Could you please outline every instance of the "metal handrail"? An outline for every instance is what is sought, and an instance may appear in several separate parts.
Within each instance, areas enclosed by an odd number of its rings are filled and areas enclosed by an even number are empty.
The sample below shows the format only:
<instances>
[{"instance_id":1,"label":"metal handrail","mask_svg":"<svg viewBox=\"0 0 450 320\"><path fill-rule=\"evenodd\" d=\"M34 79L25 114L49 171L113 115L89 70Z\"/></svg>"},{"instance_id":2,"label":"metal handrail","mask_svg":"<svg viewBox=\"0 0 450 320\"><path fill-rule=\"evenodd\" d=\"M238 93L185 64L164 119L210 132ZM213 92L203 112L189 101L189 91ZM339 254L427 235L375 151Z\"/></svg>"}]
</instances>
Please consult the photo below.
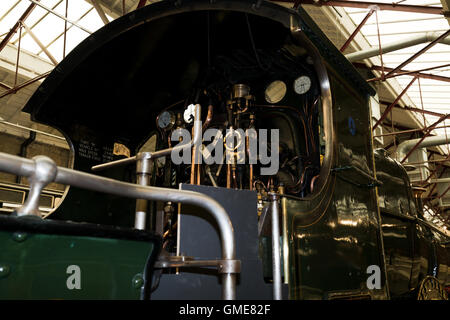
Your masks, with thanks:
<instances>
[{"instance_id":1,"label":"metal handrail","mask_svg":"<svg viewBox=\"0 0 450 320\"><path fill-rule=\"evenodd\" d=\"M235 260L235 244L234 233L231 221L225 209L216 201L208 196L197 192L165 188L146 186L123 182L108 178L57 166L50 158L43 156L37 156L32 159L28 159L0 152L0 171L27 177L30 182L30 194L25 203L17 212L18 216L29 215L41 216L38 207L39 196L42 190L48 183L53 182L69 185L89 190L131 198L161 201L168 201L194 205L205 209L216 221L219 227L219 233L222 249L222 260ZM222 273L222 298L228 300L235 300L236 279L235 272Z\"/></svg>"}]
</instances>

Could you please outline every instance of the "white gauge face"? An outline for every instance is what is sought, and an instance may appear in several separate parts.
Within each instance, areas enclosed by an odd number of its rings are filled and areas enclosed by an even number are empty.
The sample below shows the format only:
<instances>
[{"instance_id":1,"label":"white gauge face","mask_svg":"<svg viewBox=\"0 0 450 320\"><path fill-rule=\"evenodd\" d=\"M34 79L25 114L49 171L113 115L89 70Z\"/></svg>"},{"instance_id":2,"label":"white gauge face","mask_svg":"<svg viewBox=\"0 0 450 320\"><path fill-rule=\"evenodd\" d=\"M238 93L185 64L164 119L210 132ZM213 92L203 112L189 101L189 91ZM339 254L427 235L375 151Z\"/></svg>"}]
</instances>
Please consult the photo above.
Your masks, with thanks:
<instances>
[{"instance_id":1,"label":"white gauge face","mask_svg":"<svg viewBox=\"0 0 450 320\"><path fill-rule=\"evenodd\" d=\"M265 98L267 102L272 104L280 102L284 97L286 95L287 89L286 85L283 81L277 80L273 82L266 88L265 93Z\"/></svg>"},{"instance_id":2,"label":"white gauge face","mask_svg":"<svg viewBox=\"0 0 450 320\"><path fill-rule=\"evenodd\" d=\"M184 112L183 118L184 116L184 121L187 123L192 123L194 121L195 109L195 105L192 104L187 107L187 108Z\"/></svg>"},{"instance_id":3,"label":"white gauge face","mask_svg":"<svg viewBox=\"0 0 450 320\"><path fill-rule=\"evenodd\" d=\"M172 112L168 111L163 111L158 117L157 123L160 128L166 130L168 130L173 127L173 126L175 122L175 116Z\"/></svg>"},{"instance_id":4,"label":"white gauge face","mask_svg":"<svg viewBox=\"0 0 450 320\"><path fill-rule=\"evenodd\" d=\"M309 90L311 86L311 79L307 76L301 76L297 78L294 83L294 91L298 94L304 94L309 91Z\"/></svg>"}]
</instances>

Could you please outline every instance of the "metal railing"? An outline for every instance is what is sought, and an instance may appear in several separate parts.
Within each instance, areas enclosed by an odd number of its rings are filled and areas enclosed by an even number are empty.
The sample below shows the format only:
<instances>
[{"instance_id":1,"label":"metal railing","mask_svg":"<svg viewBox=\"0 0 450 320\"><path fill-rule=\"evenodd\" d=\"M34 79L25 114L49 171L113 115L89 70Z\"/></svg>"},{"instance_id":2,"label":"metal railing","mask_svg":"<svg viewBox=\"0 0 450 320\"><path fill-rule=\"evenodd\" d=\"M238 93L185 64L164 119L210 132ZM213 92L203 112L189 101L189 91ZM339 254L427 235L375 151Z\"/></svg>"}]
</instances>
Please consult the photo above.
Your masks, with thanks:
<instances>
[{"instance_id":1,"label":"metal railing","mask_svg":"<svg viewBox=\"0 0 450 320\"><path fill-rule=\"evenodd\" d=\"M0 171L27 177L30 182L30 192L24 204L17 211L17 216L33 215L41 217L38 207L40 194L45 186L52 182L78 187L83 189L106 193L129 198L189 204L203 208L213 217L218 224L222 250L222 260L217 260L218 270L222 277L222 298L228 300L234 300L236 296L236 273L240 273L240 261L235 260L235 242L234 233L231 221L225 209L215 200L208 196L197 192L140 185L129 183L57 166L53 160L45 156L37 156L32 159L24 158L0 152ZM163 155L171 154L169 150L164 150ZM198 265L202 265L206 262L198 262ZM187 264L194 264L190 260ZM181 266L179 262L176 266ZM167 267L166 265L160 267Z\"/></svg>"},{"instance_id":2,"label":"metal railing","mask_svg":"<svg viewBox=\"0 0 450 320\"><path fill-rule=\"evenodd\" d=\"M129 198L159 201L169 201L179 203L195 205L204 209L215 219L219 227L219 233L222 249L222 260L230 263L233 267L222 269L222 298L228 300L235 300L236 279L235 274L239 272L239 261L235 261L235 244L234 233L231 221L225 209L216 201L208 196L197 192L139 185L120 181L70 169L56 166L53 160L44 156L37 156L32 159L28 159L0 152L0 171L27 177L30 182L30 193L23 206L18 209L17 216L32 215L41 216L38 209L39 197L42 190L48 183L53 182L69 185L85 189Z\"/></svg>"}]
</instances>

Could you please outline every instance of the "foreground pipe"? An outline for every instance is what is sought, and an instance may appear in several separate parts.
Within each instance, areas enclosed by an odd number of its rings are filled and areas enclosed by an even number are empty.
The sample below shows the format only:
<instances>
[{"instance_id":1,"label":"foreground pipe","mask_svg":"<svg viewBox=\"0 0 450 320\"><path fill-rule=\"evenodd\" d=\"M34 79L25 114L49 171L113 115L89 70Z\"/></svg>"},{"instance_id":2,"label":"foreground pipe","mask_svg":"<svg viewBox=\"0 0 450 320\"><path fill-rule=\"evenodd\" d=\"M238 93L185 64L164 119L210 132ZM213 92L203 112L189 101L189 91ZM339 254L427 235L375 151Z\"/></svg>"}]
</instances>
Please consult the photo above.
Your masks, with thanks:
<instances>
[{"instance_id":1,"label":"foreground pipe","mask_svg":"<svg viewBox=\"0 0 450 320\"><path fill-rule=\"evenodd\" d=\"M136 181L138 185L146 186L150 186L150 182L152 163L153 161L150 159L144 158L146 159L138 159L136 162L136 169L137 181ZM136 199L135 228L141 230L145 230L146 224L147 207L148 201L143 199Z\"/></svg>"},{"instance_id":2,"label":"foreground pipe","mask_svg":"<svg viewBox=\"0 0 450 320\"><path fill-rule=\"evenodd\" d=\"M397 158L400 162L412 148L417 145L417 143L422 139L420 138L417 139L409 140L403 142L399 144L396 151L397 153ZM435 136L431 137L428 137L423 140L416 148L420 148L436 146L445 144L450 143L449 139L445 136Z\"/></svg>"},{"instance_id":3,"label":"foreground pipe","mask_svg":"<svg viewBox=\"0 0 450 320\"><path fill-rule=\"evenodd\" d=\"M282 284L281 277L281 264L280 243L279 220L279 213L278 200L279 198L277 194L271 194L271 205L272 227L272 260L273 282L273 300L282 300L282 292L281 288Z\"/></svg>"},{"instance_id":4,"label":"foreground pipe","mask_svg":"<svg viewBox=\"0 0 450 320\"><path fill-rule=\"evenodd\" d=\"M420 44L433 41L437 39L442 33L434 32L428 32L420 36L413 37L397 42L387 44L382 47L382 52L383 54L414 46ZM376 47L371 49L359 51L345 55L346 58L351 62L353 62L377 56L381 53L378 47ZM439 43L450 45L450 35L444 39L442 39Z\"/></svg>"},{"instance_id":5,"label":"foreground pipe","mask_svg":"<svg viewBox=\"0 0 450 320\"><path fill-rule=\"evenodd\" d=\"M38 191L42 189L45 184L52 181L85 189L100 192L131 198L161 201L168 201L194 205L202 208L209 212L218 224L221 241L223 260L235 260L235 243L233 227L228 215L222 206L215 200L205 195L196 192L138 185L119 181L57 166L50 158L42 156L37 156L32 160L11 155L4 153L0 153L0 171L2 171L32 178L37 175ZM234 273L229 272L222 274L222 298L228 300L235 300L236 278ZM33 189L33 182L30 187Z\"/></svg>"}]
</instances>

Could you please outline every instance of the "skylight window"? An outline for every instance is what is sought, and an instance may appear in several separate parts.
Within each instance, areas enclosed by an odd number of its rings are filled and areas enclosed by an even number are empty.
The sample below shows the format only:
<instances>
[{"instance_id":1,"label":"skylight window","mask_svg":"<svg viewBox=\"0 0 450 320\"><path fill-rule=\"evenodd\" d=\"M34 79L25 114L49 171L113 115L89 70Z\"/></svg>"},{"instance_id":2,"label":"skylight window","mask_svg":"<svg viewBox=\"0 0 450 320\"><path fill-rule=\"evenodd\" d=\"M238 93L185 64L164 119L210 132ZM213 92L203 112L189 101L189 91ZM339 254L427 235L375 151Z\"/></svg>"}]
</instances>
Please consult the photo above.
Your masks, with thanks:
<instances>
[{"instance_id":1,"label":"skylight window","mask_svg":"<svg viewBox=\"0 0 450 320\"><path fill-rule=\"evenodd\" d=\"M62 60L64 56L64 36L65 24L67 27L65 50L66 55L82 41L89 36L88 32L84 31L43 8L36 6L24 22L26 25L42 44L58 62ZM101 28L104 24L91 2L79 0L75 1L68 1L67 19L76 23L88 30L93 32ZM19 19L32 2L28 0L1 0L2 4L0 8L0 17L4 17L0 20L0 35L2 39ZM26 30L22 28L22 37L20 40L21 49L36 55L45 60L52 61ZM41 4L62 16L66 16L66 0L40 0ZM19 38L19 30L13 36L9 43L18 46ZM111 22L114 19L110 16L106 15Z\"/></svg>"},{"instance_id":2,"label":"skylight window","mask_svg":"<svg viewBox=\"0 0 450 320\"><path fill-rule=\"evenodd\" d=\"M437 75L449 78L445 81L436 79L421 78L410 87L406 94L414 104L409 107L428 110L440 114L450 114L450 108L450 59L450 45L438 43L421 55L406 65L401 69L409 71L420 71L427 74ZM378 12L378 27L376 21L376 16L372 15L360 31L372 47L379 48L378 31L380 35L381 46L385 48L386 44L398 43L404 40L422 36L429 32L439 35L449 30L449 24L443 15L439 15L382 10ZM392 52L383 54L382 58L384 67L395 68L408 59L431 42L426 42L421 44ZM358 26L371 9L344 8L355 24ZM442 7L442 4L438 1L407 0L400 3L404 5L413 5ZM413 80L413 75L399 76L386 81L392 82L396 81L404 89ZM438 121L439 117L425 113L426 127ZM438 135L448 134L450 139L450 128L434 129L431 134ZM414 113L422 127L424 115L420 113ZM450 119L439 123L439 127L450 126ZM448 153L449 147L444 145L441 149ZM376 2L393 3L388 0L379 0Z\"/></svg>"}]
</instances>

